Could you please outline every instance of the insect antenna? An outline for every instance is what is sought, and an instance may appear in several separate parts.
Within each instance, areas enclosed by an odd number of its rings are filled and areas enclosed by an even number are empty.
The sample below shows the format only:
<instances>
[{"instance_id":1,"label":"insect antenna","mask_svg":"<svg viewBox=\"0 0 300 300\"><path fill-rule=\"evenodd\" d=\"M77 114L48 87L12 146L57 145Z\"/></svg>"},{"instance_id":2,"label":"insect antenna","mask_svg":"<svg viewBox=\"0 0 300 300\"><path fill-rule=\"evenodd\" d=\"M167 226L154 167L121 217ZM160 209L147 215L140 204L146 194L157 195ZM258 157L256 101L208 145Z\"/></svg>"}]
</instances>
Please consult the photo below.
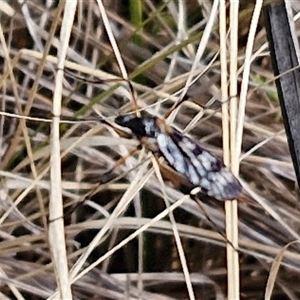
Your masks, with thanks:
<instances>
[{"instance_id":1,"label":"insect antenna","mask_svg":"<svg viewBox=\"0 0 300 300\"><path fill-rule=\"evenodd\" d=\"M132 107L134 112L137 117L140 117L140 115L137 98L137 93L132 84L130 79L122 78L124 77L119 77L103 79L98 79L92 80L94 79L88 79L83 76L73 74L72 72L64 68L64 72L69 76L80 80L86 83L94 84L94 85L106 83L117 83L126 82L128 85L129 89L132 99L133 107Z\"/></svg>"}]
</instances>

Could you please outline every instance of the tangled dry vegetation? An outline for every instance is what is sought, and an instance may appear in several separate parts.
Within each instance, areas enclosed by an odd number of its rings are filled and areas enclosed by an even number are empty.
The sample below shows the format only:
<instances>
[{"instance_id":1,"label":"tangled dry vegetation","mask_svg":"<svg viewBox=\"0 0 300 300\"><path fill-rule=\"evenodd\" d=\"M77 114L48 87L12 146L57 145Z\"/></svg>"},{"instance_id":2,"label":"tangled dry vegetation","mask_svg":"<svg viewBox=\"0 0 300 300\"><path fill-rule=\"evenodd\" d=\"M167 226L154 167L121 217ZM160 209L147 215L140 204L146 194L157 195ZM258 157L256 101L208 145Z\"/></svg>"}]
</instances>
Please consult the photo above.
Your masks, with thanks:
<instances>
[{"instance_id":1,"label":"tangled dry vegetation","mask_svg":"<svg viewBox=\"0 0 300 300\"><path fill-rule=\"evenodd\" d=\"M116 53L109 40L105 23L96 1L80 1L72 24L65 65L68 71L63 80L61 118L59 143L61 158L61 190L54 190L63 198L66 248L74 299L190 299L194 297L198 299L225 299L228 286L226 254L226 243L219 232L225 233L225 215L223 205L212 202L202 204L214 225L208 219L192 200L187 199L173 212L175 220L165 211L166 203L173 204L184 195L170 183L162 181L152 167L151 155L143 149L117 168L114 173L119 178L104 185L98 186L101 175L112 167L117 160L136 145L137 141L122 138L96 120L104 118L112 122L117 115L132 112L132 96L126 83L104 81L112 76L124 77L115 57ZM53 241L48 243L49 225L57 221L49 218L50 181L60 178L60 173L50 175L52 148L50 141L60 28L66 11L59 15L57 6L45 6L44 1L28 0L21 6L12 7L1 1L1 100L0 133L1 180L0 193L0 237L1 299L45 299L54 295L61 268L55 271L52 263ZM224 105L231 104L231 99L221 105L221 78L222 74L219 20L222 16L214 13L215 3L207 1L144 1L141 14L138 8L142 1L103 1L110 27L137 95L140 110L162 116L180 96L183 89L187 87L188 100L180 108L175 118L167 121L197 140L216 155L222 157ZM271 67L263 22L260 18L255 35L244 119L236 125L244 128L239 174L245 189L255 201L239 204L239 262L242 299L263 299L269 276L276 281L272 299L299 299L300 256L297 243L291 244L283 253L278 273L270 270L276 256L285 245L298 239L300 212L294 172L289 153ZM242 77L245 64L245 52L254 5L241 6L239 11L238 52L236 56L238 95L243 84ZM92 241L100 231L104 233L94 245ZM85 195L96 187L100 188L86 199ZM199 47L203 47L200 60L196 60ZM163 218L153 221L157 215L166 212ZM74 263L83 265L75 272ZM182 268L191 276L184 278ZM76 203L86 200L74 210ZM175 237L177 232L180 237L180 244ZM189 289L188 279L194 292ZM231 57L227 54L229 67Z\"/></svg>"}]
</instances>

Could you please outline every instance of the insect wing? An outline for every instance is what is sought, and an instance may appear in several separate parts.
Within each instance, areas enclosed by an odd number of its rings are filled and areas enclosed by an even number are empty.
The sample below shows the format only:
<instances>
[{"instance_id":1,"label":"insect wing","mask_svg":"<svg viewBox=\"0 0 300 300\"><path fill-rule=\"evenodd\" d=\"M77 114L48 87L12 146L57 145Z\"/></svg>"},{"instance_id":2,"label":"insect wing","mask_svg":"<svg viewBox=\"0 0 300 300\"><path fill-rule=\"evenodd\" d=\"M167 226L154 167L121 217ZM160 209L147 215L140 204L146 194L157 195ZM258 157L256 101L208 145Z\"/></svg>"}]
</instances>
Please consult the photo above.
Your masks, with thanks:
<instances>
[{"instance_id":1,"label":"insect wing","mask_svg":"<svg viewBox=\"0 0 300 300\"><path fill-rule=\"evenodd\" d=\"M228 200L236 198L240 193L242 188L239 182L229 170L219 159L203 148L189 137L183 135L174 128L168 135L161 133L157 136L157 141L159 149L162 154L171 167L172 167L178 172L184 175L194 185L202 188L202 191L210 196L220 200Z\"/></svg>"},{"instance_id":2,"label":"insect wing","mask_svg":"<svg viewBox=\"0 0 300 300\"><path fill-rule=\"evenodd\" d=\"M191 162L189 157L185 156L178 144L174 142L171 136L167 135L163 133L159 133L157 137L157 142L159 150L170 166L183 175L188 178L191 183L196 185L198 182L198 174L194 166Z\"/></svg>"}]
</instances>

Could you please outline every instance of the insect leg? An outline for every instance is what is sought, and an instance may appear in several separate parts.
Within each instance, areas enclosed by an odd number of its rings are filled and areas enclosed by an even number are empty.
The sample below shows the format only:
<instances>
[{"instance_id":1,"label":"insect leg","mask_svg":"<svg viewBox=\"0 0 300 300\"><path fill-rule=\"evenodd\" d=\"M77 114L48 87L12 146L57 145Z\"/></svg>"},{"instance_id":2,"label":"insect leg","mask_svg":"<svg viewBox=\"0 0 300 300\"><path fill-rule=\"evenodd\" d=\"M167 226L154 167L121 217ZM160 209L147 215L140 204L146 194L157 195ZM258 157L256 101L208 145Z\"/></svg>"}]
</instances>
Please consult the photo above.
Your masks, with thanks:
<instances>
[{"instance_id":1,"label":"insect leg","mask_svg":"<svg viewBox=\"0 0 300 300\"><path fill-rule=\"evenodd\" d=\"M204 215L211 224L212 226L224 239L235 251L238 251L232 243L233 242L229 241L225 234L220 230L218 226L210 217L208 213L205 209L201 203L201 200L200 200L197 195L198 193L196 190L196 194L194 191L195 189L189 193L190 197L190 198L195 201L198 206L203 213Z\"/></svg>"},{"instance_id":2,"label":"insect leg","mask_svg":"<svg viewBox=\"0 0 300 300\"><path fill-rule=\"evenodd\" d=\"M105 184L117 178L117 176L114 176L113 173L117 168L125 162L127 158L128 158L134 154L140 149L140 145L130 151L126 156L122 157L116 162L112 168L100 176L99 184L98 184L90 190L87 194L83 196L81 200L79 200L76 204L72 206L65 212L65 216L70 214L74 212L77 208L99 191L102 187Z\"/></svg>"},{"instance_id":3,"label":"insect leg","mask_svg":"<svg viewBox=\"0 0 300 300\"><path fill-rule=\"evenodd\" d=\"M138 146L130 151L126 156L122 157L116 162L112 168L103 174L102 173L101 178L99 181L100 184L105 184L112 180L113 178L113 172L121 165L125 162L127 158L131 157L133 155L138 151L139 151L141 147L139 144Z\"/></svg>"},{"instance_id":4,"label":"insect leg","mask_svg":"<svg viewBox=\"0 0 300 300\"><path fill-rule=\"evenodd\" d=\"M157 157L155 156L156 159L161 171L163 178L172 182L172 184L184 193L189 194L190 198L195 201L198 206L203 213L207 220L211 223L212 227L216 230L233 249L236 250L236 249L233 244L229 241L225 234L220 230L218 226L210 217L208 213L205 209L201 204L201 200L199 198L199 192L200 194L199 188L195 188L195 186L192 186L189 181L188 181L182 176L169 167L161 163ZM207 197L207 199L212 199L211 197L204 195L202 195Z\"/></svg>"},{"instance_id":5,"label":"insect leg","mask_svg":"<svg viewBox=\"0 0 300 300\"><path fill-rule=\"evenodd\" d=\"M186 94L182 99L177 102L165 113L164 118L164 119L168 119L172 112L178 108L183 102L187 101L189 97Z\"/></svg>"}]
</instances>

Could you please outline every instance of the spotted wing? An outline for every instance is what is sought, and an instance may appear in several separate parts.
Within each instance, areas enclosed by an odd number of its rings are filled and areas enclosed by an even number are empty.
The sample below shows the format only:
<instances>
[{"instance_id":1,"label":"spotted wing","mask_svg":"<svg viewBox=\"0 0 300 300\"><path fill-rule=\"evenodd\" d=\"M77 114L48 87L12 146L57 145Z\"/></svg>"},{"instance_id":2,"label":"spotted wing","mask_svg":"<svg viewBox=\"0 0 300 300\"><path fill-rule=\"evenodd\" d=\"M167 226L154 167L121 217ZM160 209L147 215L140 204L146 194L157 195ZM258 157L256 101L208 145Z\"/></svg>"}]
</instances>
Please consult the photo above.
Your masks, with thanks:
<instances>
[{"instance_id":1,"label":"spotted wing","mask_svg":"<svg viewBox=\"0 0 300 300\"><path fill-rule=\"evenodd\" d=\"M202 147L192 139L184 135L172 128L172 132L167 132L170 134L159 133L157 136L157 141L160 152L172 168L183 175L194 185L200 187L204 193L219 200L224 200L235 199L241 192L242 188L238 180L220 160Z\"/></svg>"}]
</instances>

